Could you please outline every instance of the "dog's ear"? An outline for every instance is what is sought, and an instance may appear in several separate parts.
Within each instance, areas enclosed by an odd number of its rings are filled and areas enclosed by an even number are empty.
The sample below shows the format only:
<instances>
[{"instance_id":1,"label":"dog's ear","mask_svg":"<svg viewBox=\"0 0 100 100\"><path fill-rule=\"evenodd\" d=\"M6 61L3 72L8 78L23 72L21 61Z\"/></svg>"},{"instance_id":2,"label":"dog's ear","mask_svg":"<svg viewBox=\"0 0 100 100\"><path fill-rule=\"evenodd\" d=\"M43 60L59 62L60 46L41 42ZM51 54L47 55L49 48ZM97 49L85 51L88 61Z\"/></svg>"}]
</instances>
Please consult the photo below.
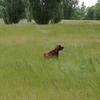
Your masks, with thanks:
<instances>
[{"instance_id":1,"label":"dog's ear","mask_svg":"<svg viewBox=\"0 0 100 100\"><path fill-rule=\"evenodd\" d=\"M58 45L56 45L55 50L57 53L58 49Z\"/></svg>"},{"instance_id":2,"label":"dog's ear","mask_svg":"<svg viewBox=\"0 0 100 100\"><path fill-rule=\"evenodd\" d=\"M56 53L58 50L56 47L55 49Z\"/></svg>"},{"instance_id":3,"label":"dog's ear","mask_svg":"<svg viewBox=\"0 0 100 100\"><path fill-rule=\"evenodd\" d=\"M58 49L59 45L55 45L57 46L54 48Z\"/></svg>"}]
</instances>

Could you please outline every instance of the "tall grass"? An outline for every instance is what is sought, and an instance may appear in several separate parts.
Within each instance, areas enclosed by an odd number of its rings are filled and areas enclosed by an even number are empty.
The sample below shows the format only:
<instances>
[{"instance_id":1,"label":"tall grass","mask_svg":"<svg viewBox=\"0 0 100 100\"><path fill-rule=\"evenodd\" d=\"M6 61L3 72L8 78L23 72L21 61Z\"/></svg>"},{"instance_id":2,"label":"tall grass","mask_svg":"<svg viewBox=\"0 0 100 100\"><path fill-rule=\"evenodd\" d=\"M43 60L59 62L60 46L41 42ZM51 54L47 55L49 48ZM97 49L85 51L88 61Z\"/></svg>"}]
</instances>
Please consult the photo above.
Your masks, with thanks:
<instances>
[{"instance_id":1,"label":"tall grass","mask_svg":"<svg viewBox=\"0 0 100 100\"><path fill-rule=\"evenodd\" d=\"M0 100L100 100L100 45L100 25L98 24L80 24L82 23L74 24L70 23L66 24L60 23L62 24L50 25L33 25L29 24L21 25L8 25L10 26L4 25L0 26ZM58 60L54 59L47 60L43 58L43 53L54 48L56 44L60 44L66 48L64 50L60 52L59 58Z\"/></svg>"}]
</instances>

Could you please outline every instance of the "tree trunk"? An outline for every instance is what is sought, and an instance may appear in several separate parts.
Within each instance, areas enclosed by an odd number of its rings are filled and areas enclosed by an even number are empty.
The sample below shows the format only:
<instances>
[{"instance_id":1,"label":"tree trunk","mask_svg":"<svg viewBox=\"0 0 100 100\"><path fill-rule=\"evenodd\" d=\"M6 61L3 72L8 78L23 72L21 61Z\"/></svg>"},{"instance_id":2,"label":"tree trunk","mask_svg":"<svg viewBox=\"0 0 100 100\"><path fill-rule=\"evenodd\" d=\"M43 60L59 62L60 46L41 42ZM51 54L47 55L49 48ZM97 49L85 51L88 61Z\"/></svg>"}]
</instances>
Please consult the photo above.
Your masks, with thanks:
<instances>
[{"instance_id":1,"label":"tree trunk","mask_svg":"<svg viewBox=\"0 0 100 100\"><path fill-rule=\"evenodd\" d=\"M27 10L27 22L30 23L32 22L32 17L30 7L28 7Z\"/></svg>"}]
</instances>

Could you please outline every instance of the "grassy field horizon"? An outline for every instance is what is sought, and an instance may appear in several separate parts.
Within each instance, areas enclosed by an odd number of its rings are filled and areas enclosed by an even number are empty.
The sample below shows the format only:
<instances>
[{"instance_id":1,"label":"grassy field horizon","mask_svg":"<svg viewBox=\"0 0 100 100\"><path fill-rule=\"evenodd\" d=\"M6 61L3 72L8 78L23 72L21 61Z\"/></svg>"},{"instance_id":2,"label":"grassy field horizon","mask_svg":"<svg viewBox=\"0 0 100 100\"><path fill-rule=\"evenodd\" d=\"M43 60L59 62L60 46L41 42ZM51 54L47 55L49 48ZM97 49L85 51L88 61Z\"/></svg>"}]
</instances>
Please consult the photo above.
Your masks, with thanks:
<instances>
[{"instance_id":1,"label":"grassy field horizon","mask_svg":"<svg viewBox=\"0 0 100 100\"><path fill-rule=\"evenodd\" d=\"M0 24L0 100L100 100L100 26L99 21L62 21L62 22L52 25L23 24L8 25ZM59 58L58 60L54 59L47 60L43 58L43 53L46 51L53 49L57 44L60 44L66 48L64 50L60 52Z\"/></svg>"}]
</instances>

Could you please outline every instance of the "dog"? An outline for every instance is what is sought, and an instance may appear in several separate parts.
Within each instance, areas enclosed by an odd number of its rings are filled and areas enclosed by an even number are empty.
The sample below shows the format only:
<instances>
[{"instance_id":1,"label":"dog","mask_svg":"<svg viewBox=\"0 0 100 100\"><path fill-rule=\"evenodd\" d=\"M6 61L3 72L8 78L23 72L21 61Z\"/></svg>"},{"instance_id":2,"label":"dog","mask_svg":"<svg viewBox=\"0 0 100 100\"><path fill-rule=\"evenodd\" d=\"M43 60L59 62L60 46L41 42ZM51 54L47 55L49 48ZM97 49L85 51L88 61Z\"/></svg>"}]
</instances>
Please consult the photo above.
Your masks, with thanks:
<instances>
[{"instance_id":1,"label":"dog","mask_svg":"<svg viewBox=\"0 0 100 100\"><path fill-rule=\"evenodd\" d=\"M59 51L64 49L65 48L60 45L56 45L55 49L52 50L44 53L44 57L47 58L56 57L57 59L59 55Z\"/></svg>"}]
</instances>

